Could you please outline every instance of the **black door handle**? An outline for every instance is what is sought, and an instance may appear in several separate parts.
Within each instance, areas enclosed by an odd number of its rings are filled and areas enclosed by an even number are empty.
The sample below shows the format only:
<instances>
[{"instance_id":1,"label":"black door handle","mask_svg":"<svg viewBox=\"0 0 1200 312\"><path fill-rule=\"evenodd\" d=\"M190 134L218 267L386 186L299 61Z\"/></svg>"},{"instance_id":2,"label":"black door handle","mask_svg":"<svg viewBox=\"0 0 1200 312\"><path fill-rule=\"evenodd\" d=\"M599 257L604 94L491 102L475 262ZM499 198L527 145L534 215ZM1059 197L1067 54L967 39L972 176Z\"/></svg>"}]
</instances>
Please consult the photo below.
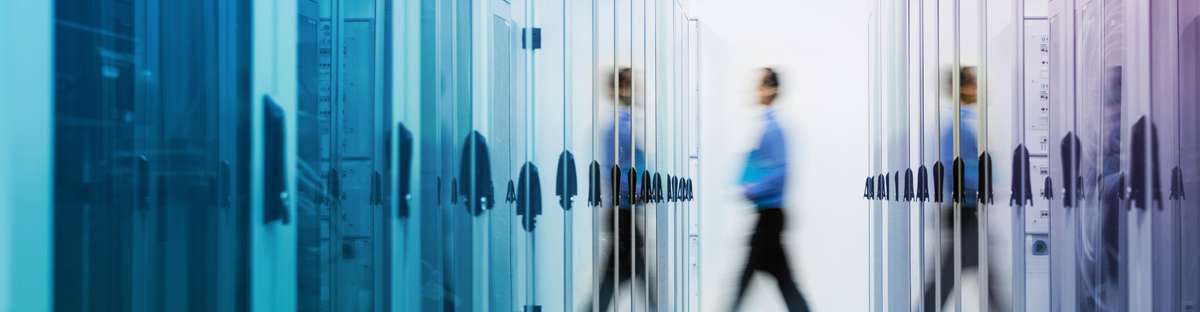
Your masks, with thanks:
<instances>
[{"instance_id":1,"label":"black door handle","mask_svg":"<svg viewBox=\"0 0 1200 312\"><path fill-rule=\"evenodd\" d=\"M136 158L135 167L137 179L136 183L137 189L137 196L140 210L146 210L150 208L151 199L150 188L150 178L149 171L150 162L146 155L140 155Z\"/></svg>"},{"instance_id":2,"label":"black door handle","mask_svg":"<svg viewBox=\"0 0 1200 312\"><path fill-rule=\"evenodd\" d=\"M599 163L593 160L589 166L589 205L595 207L601 205L601 172Z\"/></svg>"},{"instance_id":3,"label":"black door handle","mask_svg":"<svg viewBox=\"0 0 1200 312\"><path fill-rule=\"evenodd\" d=\"M979 157L978 170L978 176L979 180L977 194L979 204L994 204L993 192L992 173L992 165L990 153L988 151L984 151Z\"/></svg>"},{"instance_id":4,"label":"black door handle","mask_svg":"<svg viewBox=\"0 0 1200 312\"><path fill-rule=\"evenodd\" d=\"M511 203L515 203L517 199L516 191L514 183L514 181L510 180L507 184L507 189L505 198L506 202Z\"/></svg>"},{"instance_id":5,"label":"black door handle","mask_svg":"<svg viewBox=\"0 0 1200 312\"><path fill-rule=\"evenodd\" d=\"M522 224L527 232L531 232L535 229L536 221L536 217L542 213L540 187L541 185L537 167L531 162L527 162L521 167L517 189L516 208L517 215L522 216Z\"/></svg>"},{"instance_id":6,"label":"black door handle","mask_svg":"<svg viewBox=\"0 0 1200 312\"><path fill-rule=\"evenodd\" d=\"M322 203L335 201L341 199L341 190L340 175L338 171L334 168L330 168L326 175L326 184L327 194L321 198Z\"/></svg>"},{"instance_id":7,"label":"black door handle","mask_svg":"<svg viewBox=\"0 0 1200 312\"><path fill-rule=\"evenodd\" d=\"M904 191L901 187L901 181L902 177L900 171L896 171L894 174L894 178L893 180L895 193L894 200L897 201L903 201Z\"/></svg>"},{"instance_id":8,"label":"black door handle","mask_svg":"<svg viewBox=\"0 0 1200 312\"><path fill-rule=\"evenodd\" d=\"M1052 177L1047 176L1044 180L1043 189L1041 193L1042 197L1047 200L1052 200L1054 197Z\"/></svg>"},{"instance_id":9,"label":"black door handle","mask_svg":"<svg viewBox=\"0 0 1200 312\"><path fill-rule=\"evenodd\" d=\"M905 177L904 184L904 200L910 202L915 199L914 184L914 180L913 173L911 169L906 169L904 177Z\"/></svg>"},{"instance_id":10,"label":"black door handle","mask_svg":"<svg viewBox=\"0 0 1200 312\"><path fill-rule=\"evenodd\" d=\"M944 182L945 172L943 163L941 161L937 161L933 167L932 171L933 179L933 184L934 202L939 203L944 202Z\"/></svg>"},{"instance_id":11,"label":"black door handle","mask_svg":"<svg viewBox=\"0 0 1200 312\"><path fill-rule=\"evenodd\" d=\"M653 196L654 203L662 203L662 175L658 173L654 173L654 192Z\"/></svg>"},{"instance_id":12,"label":"black door handle","mask_svg":"<svg viewBox=\"0 0 1200 312\"><path fill-rule=\"evenodd\" d=\"M269 96L264 96L263 101L263 190L263 223L270 223L278 220L283 224L289 224L289 219L287 205L289 201L286 179L286 136L285 132L286 116L283 109Z\"/></svg>"},{"instance_id":13,"label":"black door handle","mask_svg":"<svg viewBox=\"0 0 1200 312\"><path fill-rule=\"evenodd\" d=\"M477 131L471 131L464 141L460 159L459 174L462 179L457 181L457 193L452 202L461 199L469 213L477 216L490 209L494 206L494 188L490 159L490 154L486 138Z\"/></svg>"},{"instance_id":14,"label":"black door handle","mask_svg":"<svg viewBox=\"0 0 1200 312\"><path fill-rule=\"evenodd\" d=\"M1063 207L1073 207L1076 200L1077 190L1081 190L1081 186L1077 189L1077 185L1082 183L1082 178L1076 175L1078 161L1080 157L1079 153L1081 149L1081 142L1073 133L1068 132L1064 137L1061 143L1063 170Z\"/></svg>"},{"instance_id":15,"label":"black door handle","mask_svg":"<svg viewBox=\"0 0 1200 312\"><path fill-rule=\"evenodd\" d=\"M886 201L890 201L891 199L890 191L891 185L891 172L883 174L883 194L882 199Z\"/></svg>"},{"instance_id":16,"label":"black door handle","mask_svg":"<svg viewBox=\"0 0 1200 312\"><path fill-rule=\"evenodd\" d=\"M687 185L688 193L688 200L690 201L695 201L695 197L694 180L690 178L689 177Z\"/></svg>"},{"instance_id":17,"label":"black door handle","mask_svg":"<svg viewBox=\"0 0 1200 312\"><path fill-rule=\"evenodd\" d=\"M665 200L667 202L675 202L675 177L668 174L665 180L665 195L666 193Z\"/></svg>"},{"instance_id":18,"label":"black door handle","mask_svg":"<svg viewBox=\"0 0 1200 312\"><path fill-rule=\"evenodd\" d=\"M1176 166L1172 171L1170 200L1186 200L1182 169L1180 167Z\"/></svg>"},{"instance_id":19,"label":"black door handle","mask_svg":"<svg viewBox=\"0 0 1200 312\"><path fill-rule=\"evenodd\" d=\"M930 198L928 175L928 171L926 166L922 165L918 168L917 175L917 186L916 195L917 199L921 202L927 202Z\"/></svg>"},{"instance_id":20,"label":"black door handle","mask_svg":"<svg viewBox=\"0 0 1200 312\"><path fill-rule=\"evenodd\" d=\"M397 126L398 157L399 168L398 169L398 190L399 194L398 207L398 217L406 219L409 215L409 201L411 197L411 180L413 147L413 137L411 133L403 123L398 123Z\"/></svg>"},{"instance_id":21,"label":"black door handle","mask_svg":"<svg viewBox=\"0 0 1200 312\"><path fill-rule=\"evenodd\" d=\"M622 174L622 172L619 165L614 164L611 171L611 200L614 207L619 206L620 204L620 196L621 190L620 185L620 181Z\"/></svg>"},{"instance_id":22,"label":"black door handle","mask_svg":"<svg viewBox=\"0 0 1200 312\"><path fill-rule=\"evenodd\" d=\"M458 181L456 177L452 177L450 183L450 190L449 205L456 205L460 196L459 189L459 185Z\"/></svg>"},{"instance_id":23,"label":"black door handle","mask_svg":"<svg viewBox=\"0 0 1200 312\"><path fill-rule=\"evenodd\" d=\"M1032 194L1029 155L1027 148L1022 145L1018 145L1014 151L1013 162L1013 168L1011 188L1010 206L1023 205L1025 204L1032 205L1033 201Z\"/></svg>"},{"instance_id":24,"label":"black door handle","mask_svg":"<svg viewBox=\"0 0 1200 312\"><path fill-rule=\"evenodd\" d=\"M964 173L965 169L963 160L959 157L956 157L953 162L953 174L952 178L953 180L951 197L955 203L963 203L965 200L965 196L963 188L964 181Z\"/></svg>"},{"instance_id":25,"label":"black door handle","mask_svg":"<svg viewBox=\"0 0 1200 312\"><path fill-rule=\"evenodd\" d=\"M866 199L870 200L874 198L874 182L872 177L868 176L865 181L865 184L863 193L863 197Z\"/></svg>"},{"instance_id":26,"label":"black door handle","mask_svg":"<svg viewBox=\"0 0 1200 312\"><path fill-rule=\"evenodd\" d=\"M372 205L382 205L383 203L382 177L380 172L374 171L371 176L370 201Z\"/></svg>"},{"instance_id":27,"label":"black door handle","mask_svg":"<svg viewBox=\"0 0 1200 312\"><path fill-rule=\"evenodd\" d=\"M886 178L881 174L875 174L875 200L888 200L888 183Z\"/></svg>"},{"instance_id":28,"label":"black door handle","mask_svg":"<svg viewBox=\"0 0 1200 312\"><path fill-rule=\"evenodd\" d=\"M652 182L649 170L644 170L642 173L642 180L640 188L640 197L639 199L642 204L650 203L652 198Z\"/></svg>"},{"instance_id":29,"label":"black door handle","mask_svg":"<svg viewBox=\"0 0 1200 312\"><path fill-rule=\"evenodd\" d=\"M571 210L573 203L573 198L577 195L578 191L575 161L573 154L569 151L564 150L560 154L557 168L555 193L559 198L560 207L565 210Z\"/></svg>"}]
</instances>

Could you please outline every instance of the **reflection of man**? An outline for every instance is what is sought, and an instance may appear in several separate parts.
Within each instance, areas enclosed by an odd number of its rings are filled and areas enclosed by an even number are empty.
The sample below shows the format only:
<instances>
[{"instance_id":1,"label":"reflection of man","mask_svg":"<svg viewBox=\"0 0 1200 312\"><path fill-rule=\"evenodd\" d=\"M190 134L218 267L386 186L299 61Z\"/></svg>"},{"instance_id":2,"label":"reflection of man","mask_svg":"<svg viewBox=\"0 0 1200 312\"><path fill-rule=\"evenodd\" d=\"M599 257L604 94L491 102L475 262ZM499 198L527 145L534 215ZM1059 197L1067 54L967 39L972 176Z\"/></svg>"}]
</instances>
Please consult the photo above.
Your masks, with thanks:
<instances>
[{"instance_id":1,"label":"reflection of man","mask_svg":"<svg viewBox=\"0 0 1200 312\"><path fill-rule=\"evenodd\" d=\"M959 145L959 154L963 164L963 175L961 209L959 220L961 228L962 264L962 273L978 272L979 264L979 231L977 215L977 191L979 183L978 168L979 149L977 135L979 120L977 108L977 76L975 67L965 67L960 70ZM935 294L933 281L926 282L923 299L925 311L934 311L939 305L944 305L953 289L957 288L961 291L961 284L954 277L953 244L948 248L942 248L940 274L940 294ZM940 156L943 161L949 163L948 168L953 168L954 152L954 127L942 127ZM950 209L942 206L941 213L943 229L953 230L953 217ZM944 194L953 194L954 182L944 184ZM946 170L945 181L954 181L953 170ZM1002 304L999 300L989 298L991 303ZM988 292L993 297L997 296L995 292ZM943 120L953 120L952 116Z\"/></svg>"},{"instance_id":2,"label":"reflection of man","mask_svg":"<svg viewBox=\"0 0 1200 312\"><path fill-rule=\"evenodd\" d=\"M1076 255L1082 271L1078 273L1081 284L1077 287L1080 308L1085 311L1123 311L1122 302L1127 300L1120 289L1118 264L1120 243L1118 225L1121 200L1119 196L1121 185L1121 67L1109 68L1105 78L1105 89L1100 123L1101 129L1101 159L1098 165L1094 154L1082 151L1078 154L1084 159L1079 164L1081 172L1096 170L1095 166L1099 165L1101 173L1099 181L1091 181L1087 175L1081 175L1085 180L1079 183L1085 183L1083 189L1089 190L1097 182L1100 189L1100 209L1078 209L1082 225L1078 229L1076 240L1083 243L1077 245ZM1079 205L1085 205L1094 198L1085 193L1085 198Z\"/></svg>"},{"instance_id":3,"label":"reflection of man","mask_svg":"<svg viewBox=\"0 0 1200 312\"><path fill-rule=\"evenodd\" d=\"M611 190L619 195L620 201L607 211L606 221L608 225L606 229L608 236L618 238L611 242L617 244L618 249L610 245L605 253L602 273L598 278L602 280L599 290L599 311L607 311L614 294L616 284L623 284L631 279L636 272L636 277L642 281L650 291L647 300L651 310L656 309L656 293L653 281L646 276L645 241L641 227L635 223L632 198L628 197L630 186L626 177L618 180L619 185L618 190ZM602 167L608 170L600 170L610 176L613 163L619 166L623 175L628 173L635 164L638 170L644 170L645 158L642 148L633 143L632 92L633 74L631 68L621 68L616 74L616 89L611 91L617 99L617 123L606 132L602 144L604 152L601 156ZM589 303L584 307L589 311L593 304ZM616 151L613 150L613 142L617 142ZM617 269L617 281L612 277ZM630 257L631 253L634 258L631 265ZM611 81L606 85L613 86Z\"/></svg>"}]
</instances>

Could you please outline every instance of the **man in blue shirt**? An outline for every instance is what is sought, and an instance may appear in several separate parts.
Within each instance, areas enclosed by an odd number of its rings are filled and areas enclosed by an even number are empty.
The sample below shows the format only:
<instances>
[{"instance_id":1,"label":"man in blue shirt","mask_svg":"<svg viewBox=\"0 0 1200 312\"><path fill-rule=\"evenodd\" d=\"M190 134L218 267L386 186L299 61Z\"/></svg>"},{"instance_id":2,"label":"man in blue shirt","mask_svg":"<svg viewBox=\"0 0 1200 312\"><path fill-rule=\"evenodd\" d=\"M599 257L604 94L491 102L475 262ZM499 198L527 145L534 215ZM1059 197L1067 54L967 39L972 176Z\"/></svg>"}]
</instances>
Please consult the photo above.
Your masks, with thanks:
<instances>
[{"instance_id":1,"label":"man in blue shirt","mask_svg":"<svg viewBox=\"0 0 1200 312\"><path fill-rule=\"evenodd\" d=\"M962 193L960 202L961 208L959 218L961 233L962 261L962 272L979 272L979 235L987 235L979 232L978 208L979 170L979 156L978 129L980 120L977 105L978 96L976 66L964 66L959 70L960 86L958 117L959 121L959 148L958 153L963 163L963 172ZM954 277L953 245L949 248L941 248L941 269L940 294L934 291L935 284L931 281L924 281L923 301L925 311L934 311L949 300L951 293L955 288L962 289L960 283ZM948 168L953 168L954 152L954 127L942 127L940 158L949 164ZM944 229L952 229L953 217L951 213L953 201L947 201L947 207L940 207L940 215ZM1008 311L1007 305L997 298L989 298L988 302L998 311ZM944 184L944 194L953 194L954 182ZM953 169L945 171L945 181L953 181ZM943 116L943 120L953 120L954 116ZM990 296L996 297L999 292L991 291ZM989 281L998 281L998 277L990 277ZM995 274L997 270L989 270L989 274Z\"/></svg>"},{"instance_id":2,"label":"man in blue shirt","mask_svg":"<svg viewBox=\"0 0 1200 312\"><path fill-rule=\"evenodd\" d=\"M647 304L652 311L657 307L655 286L653 280L647 277L645 250L646 241L633 211L635 199L630 197L629 170L635 166L639 173L645 169L645 156L640 144L635 144L633 127L632 70L626 67L615 72L615 79L611 79L607 86L615 86L611 93L616 99L616 107L617 121L603 134L602 149L604 151L600 157L602 176L612 180L612 169L614 164L619 165L618 188L609 192L617 192L618 203L611 203L612 207L607 209L606 216L607 226L605 230L610 237L616 237L615 242L619 250L610 245L604 255L599 293L598 311L607 311L615 291L617 284L623 284L636 276L650 290ZM589 311L593 307L591 302L584 306ZM614 280L614 270L618 279ZM630 253L634 259L630 261Z\"/></svg>"},{"instance_id":3,"label":"man in blue shirt","mask_svg":"<svg viewBox=\"0 0 1200 312\"><path fill-rule=\"evenodd\" d=\"M742 176L741 182L744 197L753 202L758 213L758 220L750 242L750 250L747 263L740 279L732 310L738 309L755 271L762 271L772 275L776 279L789 311L809 311L806 301L793 279L781 238L784 227L785 217L782 209L786 185L788 161L786 144L783 133L777 122L773 105L779 93L779 76L772 68L764 68L759 88L759 103L767 108L765 120L766 126L759 144L749 155Z\"/></svg>"}]
</instances>

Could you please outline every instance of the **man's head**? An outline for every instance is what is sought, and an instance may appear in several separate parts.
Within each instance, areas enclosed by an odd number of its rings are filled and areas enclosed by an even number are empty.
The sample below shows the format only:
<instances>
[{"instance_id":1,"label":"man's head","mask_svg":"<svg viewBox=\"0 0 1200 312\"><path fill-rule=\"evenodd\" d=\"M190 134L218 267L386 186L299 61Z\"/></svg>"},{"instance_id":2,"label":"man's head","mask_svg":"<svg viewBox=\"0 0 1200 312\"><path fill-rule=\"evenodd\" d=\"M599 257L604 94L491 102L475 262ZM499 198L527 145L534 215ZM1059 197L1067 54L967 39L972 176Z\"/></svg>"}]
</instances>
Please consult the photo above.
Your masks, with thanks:
<instances>
[{"instance_id":1,"label":"man's head","mask_svg":"<svg viewBox=\"0 0 1200 312\"><path fill-rule=\"evenodd\" d=\"M977 103L977 80L976 67L972 66L967 66L960 69L960 99L961 105L972 105Z\"/></svg>"},{"instance_id":2,"label":"man's head","mask_svg":"<svg viewBox=\"0 0 1200 312\"><path fill-rule=\"evenodd\" d=\"M619 105L626 107L632 106L632 72L631 68L625 67L621 67L616 72L609 76L608 85L611 96L615 96Z\"/></svg>"},{"instance_id":3,"label":"man's head","mask_svg":"<svg viewBox=\"0 0 1200 312\"><path fill-rule=\"evenodd\" d=\"M765 106L769 106L773 104L779 93L779 74L772 68L766 67L761 70L761 76L759 85L757 90L758 94L758 103Z\"/></svg>"}]
</instances>

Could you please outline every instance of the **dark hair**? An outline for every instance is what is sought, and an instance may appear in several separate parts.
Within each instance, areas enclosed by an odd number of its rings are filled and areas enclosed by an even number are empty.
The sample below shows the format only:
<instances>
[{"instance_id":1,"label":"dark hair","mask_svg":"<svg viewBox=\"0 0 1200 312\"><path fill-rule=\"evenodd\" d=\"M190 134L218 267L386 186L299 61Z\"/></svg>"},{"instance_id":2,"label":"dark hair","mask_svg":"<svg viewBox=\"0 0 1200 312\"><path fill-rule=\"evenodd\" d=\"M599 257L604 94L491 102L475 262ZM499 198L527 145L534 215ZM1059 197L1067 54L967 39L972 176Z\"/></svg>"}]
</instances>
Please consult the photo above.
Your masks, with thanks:
<instances>
[{"instance_id":1,"label":"dark hair","mask_svg":"<svg viewBox=\"0 0 1200 312\"><path fill-rule=\"evenodd\" d=\"M960 69L960 87L971 86L976 86L977 82L976 73L976 67L972 66L965 66Z\"/></svg>"},{"instance_id":2,"label":"dark hair","mask_svg":"<svg viewBox=\"0 0 1200 312\"><path fill-rule=\"evenodd\" d=\"M615 85L616 90L627 89L631 88L632 84L632 72L631 68L627 67L623 67L618 69L616 73L608 77L608 82L607 86L611 87Z\"/></svg>"},{"instance_id":3,"label":"dark hair","mask_svg":"<svg viewBox=\"0 0 1200 312\"><path fill-rule=\"evenodd\" d=\"M620 90L630 90L632 87L632 69L628 67L621 67L613 74L609 76L607 86L611 88L614 95L628 102L631 99L623 98L620 94ZM618 101L619 104L627 105L630 103L624 103L624 101Z\"/></svg>"},{"instance_id":4,"label":"dark hair","mask_svg":"<svg viewBox=\"0 0 1200 312\"><path fill-rule=\"evenodd\" d=\"M772 68L768 67L764 67L763 70L764 74L762 82L762 85L768 87L775 89L778 93L779 85L779 76L777 72Z\"/></svg>"}]
</instances>

